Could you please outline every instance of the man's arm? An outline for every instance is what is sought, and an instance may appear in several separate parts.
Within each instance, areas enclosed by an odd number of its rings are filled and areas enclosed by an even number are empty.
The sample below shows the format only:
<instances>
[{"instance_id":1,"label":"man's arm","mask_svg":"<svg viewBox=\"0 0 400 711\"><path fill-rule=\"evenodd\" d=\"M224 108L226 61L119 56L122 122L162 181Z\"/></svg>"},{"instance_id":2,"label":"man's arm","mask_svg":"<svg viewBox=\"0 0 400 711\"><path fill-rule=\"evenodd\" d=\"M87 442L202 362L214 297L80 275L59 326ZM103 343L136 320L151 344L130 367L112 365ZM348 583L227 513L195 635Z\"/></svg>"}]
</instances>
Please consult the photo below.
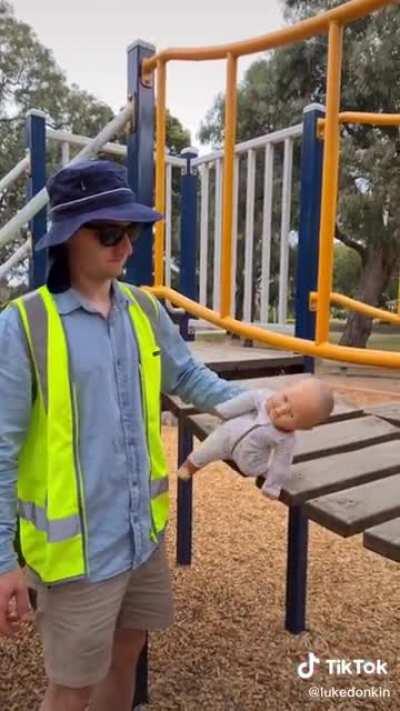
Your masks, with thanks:
<instances>
[{"instance_id":1,"label":"man's arm","mask_svg":"<svg viewBox=\"0 0 400 711\"><path fill-rule=\"evenodd\" d=\"M0 575L18 568L17 557L13 546L16 531L17 507L16 483L17 479L18 456L25 437L29 423L32 403L32 387L31 368L24 336L16 308L9 308L0 315L0 482Z\"/></svg>"},{"instance_id":2,"label":"man's arm","mask_svg":"<svg viewBox=\"0 0 400 711\"><path fill-rule=\"evenodd\" d=\"M163 307L160 304L160 311L158 320L156 324L156 332L160 346L162 357L162 392L181 397L185 401L193 404L199 411L211 412L217 404L234 397L244 391L241 387L232 384L221 378L202 363L195 359Z\"/></svg>"}]
</instances>

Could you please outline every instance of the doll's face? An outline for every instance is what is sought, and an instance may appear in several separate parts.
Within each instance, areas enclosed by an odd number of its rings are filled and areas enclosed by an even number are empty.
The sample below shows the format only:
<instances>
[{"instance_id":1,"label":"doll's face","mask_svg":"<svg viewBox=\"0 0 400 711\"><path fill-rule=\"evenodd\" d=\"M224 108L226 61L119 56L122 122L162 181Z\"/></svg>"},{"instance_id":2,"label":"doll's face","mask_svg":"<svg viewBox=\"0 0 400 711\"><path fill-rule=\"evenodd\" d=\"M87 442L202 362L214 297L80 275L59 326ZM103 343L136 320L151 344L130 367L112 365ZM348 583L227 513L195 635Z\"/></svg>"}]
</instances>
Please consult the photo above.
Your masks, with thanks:
<instances>
[{"instance_id":1,"label":"doll's face","mask_svg":"<svg viewBox=\"0 0 400 711\"><path fill-rule=\"evenodd\" d=\"M317 424L322 421L325 415L321 390L317 382L312 379L309 379L278 391L267 400L266 405L267 413L275 427L280 430L290 432L297 429L304 430L310 429Z\"/></svg>"}]
</instances>

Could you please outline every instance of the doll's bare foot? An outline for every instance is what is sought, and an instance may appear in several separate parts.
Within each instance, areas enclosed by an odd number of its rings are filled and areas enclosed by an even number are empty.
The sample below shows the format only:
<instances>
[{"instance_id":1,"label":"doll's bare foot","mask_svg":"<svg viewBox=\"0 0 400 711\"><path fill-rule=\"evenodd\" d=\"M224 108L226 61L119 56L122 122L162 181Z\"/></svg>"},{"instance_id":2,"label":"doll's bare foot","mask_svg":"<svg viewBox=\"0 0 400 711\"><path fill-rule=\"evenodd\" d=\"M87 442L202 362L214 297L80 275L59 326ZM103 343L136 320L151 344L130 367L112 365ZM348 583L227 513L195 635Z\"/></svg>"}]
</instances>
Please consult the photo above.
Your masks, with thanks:
<instances>
[{"instance_id":1,"label":"doll's bare foot","mask_svg":"<svg viewBox=\"0 0 400 711\"><path fill-rule=\"evenodd\" d=\"M182 479L183 480L190 480L192 476L187 467L184 463L177 471L178 478Z\"/></svg>"},{"instance_id":2,"label":"doll's bare foot","mask_svg":"<svg viewBox=\"0 0 400 711\"><path fill-rule=\"evenodd\" d=\"M178 470L177 473L178 477L184 480L189 480L192 476L199 469L189 460L191 459L187 459L181 466Z\"/></svg>"}]
</instances>

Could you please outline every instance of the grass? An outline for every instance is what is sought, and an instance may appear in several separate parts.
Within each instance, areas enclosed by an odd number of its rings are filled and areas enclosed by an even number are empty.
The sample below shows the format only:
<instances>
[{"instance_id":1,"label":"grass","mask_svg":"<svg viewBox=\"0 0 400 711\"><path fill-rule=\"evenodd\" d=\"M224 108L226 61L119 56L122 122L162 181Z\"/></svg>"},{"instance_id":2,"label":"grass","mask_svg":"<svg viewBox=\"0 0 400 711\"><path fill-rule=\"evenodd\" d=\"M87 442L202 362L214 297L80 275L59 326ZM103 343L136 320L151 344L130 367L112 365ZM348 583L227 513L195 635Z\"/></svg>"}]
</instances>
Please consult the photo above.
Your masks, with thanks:
<instances>
[{"instance_id":1,"label":"grass","mask_svg":"<svg viewBox=\"0 0 400 711\"><path fill-rule=\"evenodd\" d=\"M392 334L373 333L368 340L367 348L388 351L400 351L400 328L398 335ZM336 344L340 341L341 334L336 332L330 332L330 338L331 342Z\"/></svg>"}]
</instances>

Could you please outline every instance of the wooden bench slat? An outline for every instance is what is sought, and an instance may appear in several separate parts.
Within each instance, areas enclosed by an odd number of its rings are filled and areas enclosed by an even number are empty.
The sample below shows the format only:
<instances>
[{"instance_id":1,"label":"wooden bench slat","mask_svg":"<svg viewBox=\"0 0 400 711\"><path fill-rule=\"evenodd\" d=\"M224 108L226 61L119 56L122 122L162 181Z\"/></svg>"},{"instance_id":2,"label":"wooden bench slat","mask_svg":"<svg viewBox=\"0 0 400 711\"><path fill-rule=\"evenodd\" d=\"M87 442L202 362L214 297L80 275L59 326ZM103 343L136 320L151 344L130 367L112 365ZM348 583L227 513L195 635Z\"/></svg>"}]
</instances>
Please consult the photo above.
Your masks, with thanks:
<instances>
[{"instance_id":1,"label":"wooden bench slat","mask_svg":"<svg viewBox=\"0 0 400 711\"><path fill-rule=\"evenodd\" d=\"M398 429L387 422L371 416L357 419L350 426L346 420L316 427L312 430L297 433L298 442L293 463L306 461L342 452L350 451L387 441L400 438L400 433ZM220 419L211 415L202 414L189 416L188 420L194 435L202 440L207 436L221 423Z\"/></svg>"},{"instance_id":2,"label":"wooden bench slat","mask_svg":"<svg viewBox=\"0 0 400 711\"><path fill-rule=\"evenodd\" d=\"M288 485L281 495L282 500L288 504L299 504L311 499L355 486L395 474L400 468L400 445L398 439L363 448L293 465L292 470L292 476Z\"/></svg>"},{"instance_id":3,"label":"wooden bench slat","mask_svg":"<svg viewBox=\"0 0 400 711\"><path fill-rule=\"evenodd\" d=\"M331 422L308 431L298 432L298 445L295 456L294 461L301 462L342 452L354 450L391 440L400 438L400 433L398 429L389 423L376 417L368 416L354 420L350 424L346 421Z\"/></svg>"},{"instance_id":4,"label":"wooden bench slat","mask_svg":"<svg viewBox=\"0 0 400 711\"><path fill-rule=\"evenodd\" d=\"M365 530L363 537L363 543L365 547L372 551L397 562L400 562L400 517L399 517Z\"/></svg>"},{"instance_id":5,"label":"wooden bench slat","mask_svg":"<svg viewBox=\"0 0 400 711\"><path fill-rule=\"evenodd\" d=\"M383 419L387 421L396 426L400 427L400 402L393 402L391 403L386 403L378 405L370 406L365 406L364 409L366 413L374 415Z\"/></svg>"},{"instance_id":6,"label":"wooden bench slat","mask_svg":"<svg viewBox=\"0 0 400 711\"><path fill-rule=\"evenodd\" d=\"M400 499L398 495L400 488L400 472L395 475L354 487L332 494L308 501L305 507L305 512L312 520L342 536L346 537L363 532L366 529L394 518L400 516ZM400 463L397 470L400 471Z\"/></svg>"}]
</instances>

